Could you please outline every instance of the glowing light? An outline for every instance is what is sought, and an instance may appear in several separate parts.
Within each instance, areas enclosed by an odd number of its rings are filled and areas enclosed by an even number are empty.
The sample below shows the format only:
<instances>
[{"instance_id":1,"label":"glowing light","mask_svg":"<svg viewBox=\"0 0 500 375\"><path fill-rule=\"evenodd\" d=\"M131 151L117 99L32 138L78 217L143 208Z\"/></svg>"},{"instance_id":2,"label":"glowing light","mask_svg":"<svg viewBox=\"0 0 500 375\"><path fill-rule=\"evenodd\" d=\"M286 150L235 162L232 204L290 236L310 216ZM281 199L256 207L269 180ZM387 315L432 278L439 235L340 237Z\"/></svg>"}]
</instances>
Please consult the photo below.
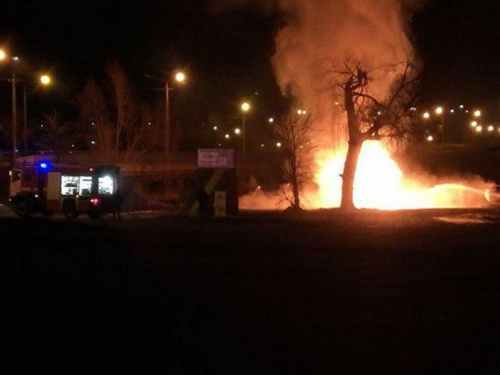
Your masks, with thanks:
<instances>
[{"instance_id":1,"label":"glowing light","mask_svg":"<svg viewBox=\"0 0 500 375\"><path fill-rule=\"evenodd\" d=\"M473 127L476 127L478 125L477 121L472 121L470 125Z\"/></svg>"},{"instance_id":2,"label":"glowing light","mask_svg":"<svg viewBox=\"0 0 500 375\"><path fill-rule=\"evenodd\" d=\"M464 105L461 105L459 106L461 110L462 109L464 108Z\"/></svg>"},{"instance_id":3,"label":"glowing light","mask_svg":"<svg viewBox=\"0 0 500 375\"><path fill-rule=\"evenodd\" d=\"M45 74L40 76L40 82L44 85L46 86L50 84L51 82L51 77L48 75Z\"/></svg>"},{"instance_id":4,"label":"glowing light","mask_svg":"<svg viewBox=\"0 0 500 375\"><path fill-rule=\"evenodd\" d=\"M443 110L444 111L442 107L438 107L435 109L435 113L439 115L443 114Z\"/></svg>"},{"instance_id":5,"label":"glowing light","mask_svg":"<svg viewBox=\"0 0 500 375\"><path fill-rule=\"evenodd\" d=\"M51 161L47 160L44 160L37 163L37 168L38 166L39 171L43 172L47 172L52 168L52 164Z\"/></svg>"},{"instance_id":6,"label":"glowing light","mask_svg":"<svg viewBox=\"0 0 500 375\"><path fill-rule=\"evenodd\" d=\"M6 59L7 55L5 51L2 49L0 49L0 61Z\"/></svg>"},{"instance_id":7,"label":"glowing light","mask_svg":"<svg viewBox=\"0 0 500 375\"><path fill-rule=\"evenodd\" d=\"M429 112L425 112L423 115L424 120L425 119L429 119L430 117L430 113Z\"/></svg>"},{"instance_id":8,"label":"glowing light","mask_svg":"<svg viewBox=\"0 0 500 375\"><path fill-rule=\"evenodd\" d=\"M177 72L175 76L175 80L180 83L184 83L186 81L186 77L185 73L181 72Z\"/></svg>"},{"instance_id":9,"label":"glowing light","mask_svg":"<svg viewBox=\"0 0 500 375\"><path fill-rule=\"evenodd\" d=\"M251 107L249 103L248 102L244 102L241 106L241 108L243 112L247 112L249 111Z\"/></svg>"},{"instance_id":10,"label":"glowing light","mask_svg":"<svg viewBox=\"0 0 500 375\"><path fill-rule=\"evenodd\" d=\"M495 126L491 125L489 126L488 127L488 131L490 132L494 131L494 127Z\"/></svg>"},{"instance_id":11,"label":"glowing light","mask_svg":"<svg viewBox=\"0 0 500 375\"><path fill-rule=\"evenodd\" d=\"M242 132L241 131L239 128L235 128L237 129L234 129L234 133L238 135Z\"/></svg>"},{"instance_id":12,"label":"glowing light","mask_svg":"<svg viewBox=\"0 0 500 375\"><path fill-rule=\"evenodd\" d=\"M276 145L278 148L282 147L282 143L281 142L277 142Z\"/></svg>"},{"instance_id":13,"label":"glowing light","mask_svg":"<svg viewBox=\"0 0 500 375\"><path fill-rule=\"evenodd\" d=\"M434 141L434 137L431 135L430 134L427 138L427 141L431 142Z\"/></svg>"},{"instance_id":14,"label":"glowing light","mask_svg":"<svg viewBox=\"0 0 500 375\"><path fill-rule=\"evenodd\" d=\"M296 112L300 115L304 114L302 113L304 112L300 109Z\"/></svg>"},{"instance_id":15,"label":"glowing light","mask_svg":"<svg viewBox=\"0 0 500 375\"><path fill-rule=\"evenodd\" d=\"M483 127L479 125L480 126L478 126L475 128L477 132L482 132L483 128Z\"/></svg>"},{"instance_id":16,"label":"glowing light","mask_svg":"<svg viewBox=\"0 0 500 375\"><path fill-rule=\"evenodd\" d=\"M483 113L479 110L475 110L477 111L474 111L474 117L480 117L482 114Z\"/></svg>"},{"instance_id":17,"label":"glowing light","mask_svg":"<svg viewBox=\"0 0 500 375\"><path fill-rule=\"evenodd\" d=\"M274 118L269 118L268 122L269 120L269 123L274 123Z\"/></svg>"},{"instance_id":18,"label":"glowing light","mask_svg":"<svg viewBox=\"0 0 500 375\"><path fill-rule=\"evenodd\" d=\"M213 128L214 131L217 131L218 129L217 125L216 127L215 125Z\"/></svg>"},{"instance_id":19,"label":"glowing light","mask_svg":"<svg viewBox=\"0 0 500 375\"><path fill-rule=\"evenodd\" d=\"M228 134L226 134L225 137L226 139L230 139L230 135Z\"/></svg>"}]
</instances>

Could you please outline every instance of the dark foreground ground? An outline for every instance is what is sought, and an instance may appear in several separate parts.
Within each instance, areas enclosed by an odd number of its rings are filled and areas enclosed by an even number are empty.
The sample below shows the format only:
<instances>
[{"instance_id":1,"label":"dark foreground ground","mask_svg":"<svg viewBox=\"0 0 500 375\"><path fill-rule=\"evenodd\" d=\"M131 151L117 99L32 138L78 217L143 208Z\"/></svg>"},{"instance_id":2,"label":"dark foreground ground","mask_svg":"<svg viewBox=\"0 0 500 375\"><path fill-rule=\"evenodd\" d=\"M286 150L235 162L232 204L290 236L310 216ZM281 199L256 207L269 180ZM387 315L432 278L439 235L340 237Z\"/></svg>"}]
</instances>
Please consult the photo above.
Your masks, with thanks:
<instances>
[{"instance_id":1,"label":"dark foreground ground","mask_svg":"<svg viewBox=\"0 0 500 375\"><path fill-rule=\"evenodd\" d=\"M107 219L97 222L81 220L70 223L58 219L22 221L11 217L0 217L1 336L1 368L3 373L29 373L102 374L128 373L147 374L294 373L298 374L337 373L445 373L489 373L500 368L500 352L496 347L500 339L500 212L496 210L448 211L362 212L351 217L332 211L309 213L299 218L276 214L244 213L238 218L201 222L193 218L174 217Z\"/></svg>"}]
</instances>

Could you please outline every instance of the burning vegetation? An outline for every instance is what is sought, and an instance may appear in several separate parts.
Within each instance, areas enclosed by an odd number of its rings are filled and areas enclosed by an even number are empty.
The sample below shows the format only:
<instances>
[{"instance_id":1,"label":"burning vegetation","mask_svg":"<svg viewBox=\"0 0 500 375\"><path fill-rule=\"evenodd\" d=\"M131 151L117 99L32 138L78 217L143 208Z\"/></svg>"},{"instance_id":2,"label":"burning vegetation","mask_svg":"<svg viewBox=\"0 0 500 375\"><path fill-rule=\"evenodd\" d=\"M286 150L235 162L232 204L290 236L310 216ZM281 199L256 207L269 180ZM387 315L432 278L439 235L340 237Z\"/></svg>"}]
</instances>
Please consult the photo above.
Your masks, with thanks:
<instances>
[{"instance_id":1,"label":"burning vegetation","mask_svg":"<svg viewBox=\"0 0 500 375\"><path fill-rule=\"evenodd\" d=\"M285 199L292 207L317 208L340 207L347 211L359 208L388 209L481 207L487 205L491 184L477 178L464 182L459 179L440 184L435 177L425 175L406 178L395 160L391 156L391 151L401 151L412 142L412 137L417 131L413 111L418 102L419 76L423 67L412 45L409 30L409 22L418 2L407 0L340 0L304 1L281 0L274 2L284 16L284 24L276 36L276 52L272 60L277 80L285 95L292 97L306 109L313 129L315 150L307 150L311 158L306 157L295 138L280 137L286 148L284 175L285 183L280 192L265 193L258 189L252 194L241 198L241 208L276 209ZM312 160L305 166L295 164L297 160ZM286 118L275 133L279 135L286 123ZM304 171L312 171L310 178L306 178Z\"/></svg>"}]
</instances>

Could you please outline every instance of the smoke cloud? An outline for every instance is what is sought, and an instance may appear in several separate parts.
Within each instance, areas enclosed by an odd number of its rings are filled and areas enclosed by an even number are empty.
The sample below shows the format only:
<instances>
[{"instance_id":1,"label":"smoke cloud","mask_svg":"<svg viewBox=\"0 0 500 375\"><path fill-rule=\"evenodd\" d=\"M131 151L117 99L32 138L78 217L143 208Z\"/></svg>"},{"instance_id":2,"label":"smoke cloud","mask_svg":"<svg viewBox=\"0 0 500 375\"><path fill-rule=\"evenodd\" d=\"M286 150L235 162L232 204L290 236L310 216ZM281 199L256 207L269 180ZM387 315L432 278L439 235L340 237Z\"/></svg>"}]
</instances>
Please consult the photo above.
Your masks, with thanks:
<instances>
[{"instance_id":1,"label":"smoke cloud","mask_svg":"<svg viewBox=\"0 0 500 375\"><path fill-rule=\"evenodd\" d=\"M211 3L215 10L233 9L246 6L252 6L282 18L282 27L278 30L275 41L275 54L272 59L277 82L285 95L294 97L305 108L315 115L315 120L318 130L322 130L330 136L320 138L327 141L326 147L331 147L337 138L343 138L342 123L342 114L335 110L334 103L342 101L339 93L332 81L332 70L341 69L346 61L360 62L364 70L371 71L378 68L393 66L396 74L402 65L398 68L396 64L405 62L409 59L415 61L416 55L409 38L411 17L418 8L421 1L417 0L218 0ZM392 76L388 75L383 79L373 81L371 92L379 97L388 91Z\"/></svg>"}]
</instances>

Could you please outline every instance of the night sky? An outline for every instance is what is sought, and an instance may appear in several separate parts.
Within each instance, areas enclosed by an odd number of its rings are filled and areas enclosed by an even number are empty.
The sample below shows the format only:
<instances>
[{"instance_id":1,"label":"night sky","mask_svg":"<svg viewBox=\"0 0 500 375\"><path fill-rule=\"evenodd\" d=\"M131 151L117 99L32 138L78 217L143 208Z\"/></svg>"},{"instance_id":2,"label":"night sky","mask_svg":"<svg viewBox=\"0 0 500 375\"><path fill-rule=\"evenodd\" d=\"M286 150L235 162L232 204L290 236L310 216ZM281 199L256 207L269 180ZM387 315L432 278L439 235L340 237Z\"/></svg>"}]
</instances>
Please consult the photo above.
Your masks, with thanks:
<instances>
[{"instance_id":1,"label":"night sky","mask_svg":"<svg viewBox=\"0 0 500 375\"><path fill-rule=\"evenodd\" d=\"M91 1L72 3L62 6L53 1L3 0L0 13L0 45L16 53L35 70L51 71L57 83L50 94L33 92L34 111L39 110L35 103L52 101L60 103L77 94L89 76L99 77L106 60L119 60L144 97L161 100L160 83L145 78L146 74L165 78L177 68L188 70L190 83L175 93L176 116L192 127L198 126L214 111L237 115L238 105L243 98L251 98L255 106L255 118L271 116L274 108L281 103L270 63L273 50L273 38L277 25L276 20L250 7L219 13L210 11L206 1L196 0ZM500 58L500 31L497 14L486 1L458 1L430 0L414 17L412 25L416 46L424 62L424 103L460 104L495 109L500 107L500 75L496 73ZM0 114L8 114L10 110L10 85L4 81L0 90ZM4 79L9 73L3 68L0 75Z\"/></svg>"}]
</instances>

